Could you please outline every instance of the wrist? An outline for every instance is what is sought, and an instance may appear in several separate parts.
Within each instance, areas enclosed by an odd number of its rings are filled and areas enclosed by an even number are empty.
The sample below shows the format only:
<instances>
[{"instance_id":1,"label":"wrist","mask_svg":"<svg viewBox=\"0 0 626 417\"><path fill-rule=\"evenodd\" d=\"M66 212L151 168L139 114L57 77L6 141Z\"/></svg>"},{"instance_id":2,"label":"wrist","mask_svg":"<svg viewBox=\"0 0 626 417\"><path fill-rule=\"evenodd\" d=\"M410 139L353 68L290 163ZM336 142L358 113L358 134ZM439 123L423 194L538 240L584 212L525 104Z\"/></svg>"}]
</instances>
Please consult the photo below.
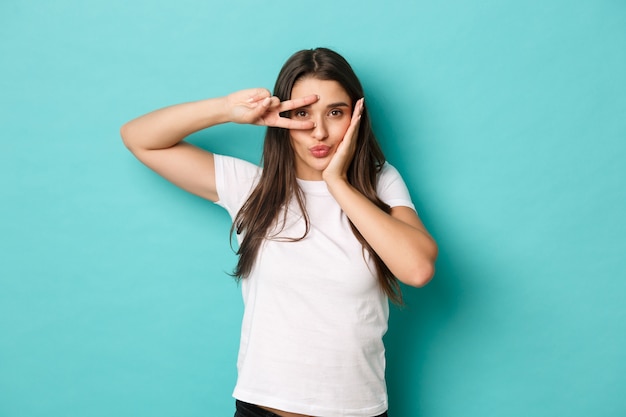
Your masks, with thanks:
<instances>
[{"instance_id":1,"label":"wrist","mask_svg":"<svg viewBox=\"0 0 626 417\"><path fill-rule=\"evenodd\" d=\"M222 97L213 98L206 100L205 110L207 110L207 113L214 123L211 124L222 124L227 123L232 121L232 112L230 107L228 98L226 96Z\"/></svg>"},{"instance_id":2,"label":"wrist","mask_svg":"<svg viewBox=\"0 0 626 417\"><path fill-rule=\"evenodd\" d=\"M348 182L347 177L339 176L332 176L323 176L323 179L326 183L328 190L334 195L341 192L352 188L352 185Z\"/></svg>"}]
</instances>

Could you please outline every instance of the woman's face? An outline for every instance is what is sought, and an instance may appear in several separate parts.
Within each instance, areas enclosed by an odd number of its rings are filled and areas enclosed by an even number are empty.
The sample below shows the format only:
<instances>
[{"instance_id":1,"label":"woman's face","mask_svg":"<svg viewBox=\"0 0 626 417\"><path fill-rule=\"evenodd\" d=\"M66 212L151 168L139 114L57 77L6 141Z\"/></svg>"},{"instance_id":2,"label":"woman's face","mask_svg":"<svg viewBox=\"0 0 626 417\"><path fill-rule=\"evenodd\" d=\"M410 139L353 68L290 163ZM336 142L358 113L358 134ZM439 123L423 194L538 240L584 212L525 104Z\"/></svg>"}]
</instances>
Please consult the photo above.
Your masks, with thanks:
<instances>
[{"instance_id":1,"label":"woman's face","mask_svg":"<svg viewBox=\"0 0 626 417\"><path fill-rule=\"evenodd\" d=\"M290 98L297 98L315 94L319 96L319 100L311 105L297 109L291 111L291 118L297 120L312 120L316 125L312 130L290 130L290 140L295 156L296 177L305 180L322 180L322 172L328 165L350 124L353 106L350 98L345 90L338 82L329 80L321 80L313 78L305 78L295 82Z\"/></svg>"}]
</instances>

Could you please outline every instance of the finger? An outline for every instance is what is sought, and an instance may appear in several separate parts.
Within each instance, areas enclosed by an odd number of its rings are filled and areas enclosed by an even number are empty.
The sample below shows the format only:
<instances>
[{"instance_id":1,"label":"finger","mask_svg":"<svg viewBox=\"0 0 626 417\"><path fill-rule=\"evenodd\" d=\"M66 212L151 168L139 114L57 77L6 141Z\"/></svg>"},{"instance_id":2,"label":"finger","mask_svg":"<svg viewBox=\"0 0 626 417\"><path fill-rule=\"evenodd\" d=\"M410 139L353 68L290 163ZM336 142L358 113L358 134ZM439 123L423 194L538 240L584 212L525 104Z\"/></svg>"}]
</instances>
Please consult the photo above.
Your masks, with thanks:
<instances>
[{"instance_id":1,"label":"finger","mask_svg":"<svg viewBox=\"0 0 626 417\"><path fill-rule=\"evenodd\" d=\"M279 107L281 103L279 98L275 96L271 96L273 97L270 97L270 102L268 106L269 108L273 109Z\"/></svg>"},{"instance_id":2,"label":"finger","mask_svg":"<svg viewBox=\"0 0 626 417\"><path fill-rule=\"evenodd\" d=\"M266 98L271 96L270 91L264 88L257 88L255 89L251 89L247 101L249 103L255 103L260 101Z\"/></svg>"},{"instance_id":3,"label":"finger","mask_svg":"<svg viewBox=\"0 0 626 417\"><path fill-rule=\"evenodd\" d=\"M358 135L358 129L360 124L363 108L363 98L357 101L351 120L350 124L344 136L344 140L350 141Z\"/></svg>"},{"instance_id":4,"label":"finger","mask_svg":"<svg viewBox=\"0 0 626 417\"><path fill-rule=\"evenodd\" d=\"M362 98L358 100L355 106L352 116L352 121L356 118L358 117L359 119L362 114L364 109L364 98Z\"/></svg>"},{"instance_id":5,"label":"finger","mask_svg":"<svg viewBox=\"0 0 626 417\"><path fill-rule=\"evenodd\" d=\"M266 123L263 117L268 111L271 101L271 97L266 97L261 100L254 103L250 104L250 119L256 120L255 124L265 125Z\"/></svg>"},{"instance_id":6,"label":"finger","mask_svg":"<svg viewBox=\"0 0 626 417\"><path fill-rule=\"evenodd\" d=\"M282 117L278 117L276 121L272 124L274 127L278 127L293 130L309 130L314 128L315 126L314 122L310 121L297 121L287 118Z\"/></svg>"},{"instance_id":7,"label":"finger","mask_svg":"<svg viewBox=\"0 0 626 417\"><path fill-rule=\"evenodd\" d=\"M299 108L307 106L319 100L319 95L310 95L304 97L287 100L280 103L279 112L281 112Z\"/></svg>"},{"instance_id":8,"label":"finger","mask_svg":"<svg viewBox=\"0 0 626 417\"><path fill-rule=\"evenodd\" d=\"M357 118L353 120L345 134L343 139L342 142L346 142L351 143L353 139L355 139L358 134L358 129L360 120L360 116L357 117Z\"/></svg>"},{"instance_id":9,"label":"finger","mask_svg":"<svg viewBox=\"0 0 626 417\"><path fill-rule=\"evenodd\" d=\"M363 99L360 99L357 103L353 112L350 125L348 131L352 130L351 134L357 128L360 122L362 114L363 108Z\"/></svg>"}]
</instances>

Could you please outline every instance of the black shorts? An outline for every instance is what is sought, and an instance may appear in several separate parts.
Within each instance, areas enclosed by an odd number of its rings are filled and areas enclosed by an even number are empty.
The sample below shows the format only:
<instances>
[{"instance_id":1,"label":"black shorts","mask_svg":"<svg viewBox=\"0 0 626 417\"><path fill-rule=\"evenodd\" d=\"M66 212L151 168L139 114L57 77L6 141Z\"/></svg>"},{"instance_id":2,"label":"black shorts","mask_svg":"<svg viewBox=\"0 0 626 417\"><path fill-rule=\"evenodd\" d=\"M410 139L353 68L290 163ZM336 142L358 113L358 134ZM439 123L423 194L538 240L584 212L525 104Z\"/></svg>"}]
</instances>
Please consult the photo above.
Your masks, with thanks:
<instances>
[{"instance_id":1,"label":"black shorts","mask_svg":"<svg viewBox=\"0 0 626 417\"><path fill-rule=\"evenodd\" d=\"M236 401L236 411L234 417L281 417L276 414L270 411L264 409L253 404L251 404L237 400ZM387 412L374 417L388 417Z\"/></svg>"}]
</instances>

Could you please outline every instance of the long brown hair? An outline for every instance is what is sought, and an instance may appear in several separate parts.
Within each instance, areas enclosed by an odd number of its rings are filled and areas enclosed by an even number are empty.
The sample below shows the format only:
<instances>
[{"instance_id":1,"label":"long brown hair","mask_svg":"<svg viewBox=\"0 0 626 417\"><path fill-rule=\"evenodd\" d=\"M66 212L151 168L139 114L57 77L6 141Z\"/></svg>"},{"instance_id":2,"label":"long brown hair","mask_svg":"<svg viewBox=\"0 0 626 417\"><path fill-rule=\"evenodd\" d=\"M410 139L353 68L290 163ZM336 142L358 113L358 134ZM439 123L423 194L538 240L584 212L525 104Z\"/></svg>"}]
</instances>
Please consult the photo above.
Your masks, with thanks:
<instances>
[{"instance_id":1,"label":"long brown hair","mask_svg":"<svg viewBox=\"0 0 626 417\"><path fill-rule=\"evenodd\" d=\"M263 170L258 184L240 210L235 218L231 231L243 237L237 253L240 259L232 275L244 279L251 271L261 244L268 236L269 231L280 219L279 213L283 212L282 221L284 226L287 212L286 208L294 197L303 214L306 227L303 236L291 240L295 241L303 239L308 234L310 227L303 196L296 179L294 153L290 142L288 129L268 127L265 137L262 160ZM311 50L302 50L291 56L281 69L274 88L274 94L282 101L289 100L295 83L304 78L312 78L337 81L345 90L352 101L352 106L364 95L362 87L356 75L346 60L336 52L324 47ZM347 173L349 183L385 212L390 213L390 207L378 198L376 191L377 176L385 162L385 158L373 132L366 107L362 114L358 132L356 152ZM353 233L371 255L375 265L379 283L382 289L394 303L402 304L402 297L398 281L352 223L350 222Z\"/></svg>"}]
</instances>

